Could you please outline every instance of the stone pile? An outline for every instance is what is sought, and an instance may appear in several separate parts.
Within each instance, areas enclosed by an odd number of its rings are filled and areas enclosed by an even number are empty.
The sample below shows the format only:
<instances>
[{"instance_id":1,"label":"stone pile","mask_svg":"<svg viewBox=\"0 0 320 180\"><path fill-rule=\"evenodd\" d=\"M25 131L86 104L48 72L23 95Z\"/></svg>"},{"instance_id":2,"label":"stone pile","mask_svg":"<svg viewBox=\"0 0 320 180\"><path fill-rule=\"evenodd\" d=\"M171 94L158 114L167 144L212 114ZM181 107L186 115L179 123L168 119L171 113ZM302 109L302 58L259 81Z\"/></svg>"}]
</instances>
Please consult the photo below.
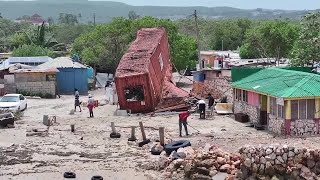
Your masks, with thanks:
<instances>
[{"instance_id":1,"label":"stone pile","mask_svg":"<svg viewBox=\"0 0 320 180\"><path fill-rule=\"evenodd\" d=\"M193 82L193 86L192 93L199 96L203 97L207 97L207 96L210 92L214 98L218 100L223 96L227 96L228 100L228 102L233 102L233 90L230 82L231 80L231 78L227 77L215 77L217 78L212 78L209 80L205 80L205 82L199 82L195 81Z\"/></svg>"},{"instance_id":2,"label":"stone pile","mask_svg":"<svg viewBox=\"0 0 320 180\"><path fill-rule=\"evenodd\" d=\"M227 179L231 180L236 178L236 175L241 164L240 154L230 154L223 151L207 144L205 148L195 149L191 147L181 148L176 152L173 152L168 158L163 152L156 160L143 164L142 163L142 167L148 170L164 170L162 179L187 179L206 180L210 180L216 175L220 172L226 173L229 175ZM177 154L182 159L175 159L176 155L173 154Z\"/></svg>"},{"instance_id":3,"label":"stone pile","mask_svg":"<svg viewBox=\"0 0 320 180\"><path fill-rule=\"evenodd\" d=\"M254 147L244 147L240 149L242 163L240 167L242 172L238 175L242 179L246 179L250 177L254 177L254 179L259 179L259 177L263 177L268 179L275 176L279 179L288 179L297 180L304 179L309 180L318 179L320 174L320 150L313 150L301 149L285 146Z\"/></svg>"},{"instance_id":4,"label":"stone pile","mask_svg":"<svg viewBox=\"0 0 320 180\"><path fill-rule=\"evenodd\" d=\"M301 149L284 145L285 146L252 147L242 147L237 154L231 154L223 151L213 146L207 144L204 148L195 149L191 147L182 148L177 151L172 153L169 157L164 153L163 153L155 159L146 163L142 164L142 168L149 170L163 171L161 179L183 179L206 180L210 180L219 173L227 173L226 180L243 179L248 179L253 180L257 179L262 180L280 180L284 179L297 180L315 180L320 179L320 150L313 150Z\"/></svg>"}]
</instances>

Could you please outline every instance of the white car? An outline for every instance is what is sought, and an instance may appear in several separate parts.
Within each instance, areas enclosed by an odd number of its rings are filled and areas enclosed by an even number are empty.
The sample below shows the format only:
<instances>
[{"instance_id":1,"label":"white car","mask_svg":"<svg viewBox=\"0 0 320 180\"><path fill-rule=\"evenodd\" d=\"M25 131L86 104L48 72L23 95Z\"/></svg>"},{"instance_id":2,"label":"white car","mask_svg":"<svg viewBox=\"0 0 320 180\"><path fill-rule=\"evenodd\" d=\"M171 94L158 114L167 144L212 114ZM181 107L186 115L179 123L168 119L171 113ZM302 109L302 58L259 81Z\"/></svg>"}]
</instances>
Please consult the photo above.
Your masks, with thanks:
<instances>
[{"instance_id":1,"label":"white car","mask_svg":"<svg viewBox=\"0 0 320 180\"><path fill-rule=\"evenodd\" d=\"M3 96L0 101L0 111L9 112L15 112L22 111L27 109L27 101L25 97L23 95L19 94L8 94L4 96Z\"/></svg>"}]
</instances>

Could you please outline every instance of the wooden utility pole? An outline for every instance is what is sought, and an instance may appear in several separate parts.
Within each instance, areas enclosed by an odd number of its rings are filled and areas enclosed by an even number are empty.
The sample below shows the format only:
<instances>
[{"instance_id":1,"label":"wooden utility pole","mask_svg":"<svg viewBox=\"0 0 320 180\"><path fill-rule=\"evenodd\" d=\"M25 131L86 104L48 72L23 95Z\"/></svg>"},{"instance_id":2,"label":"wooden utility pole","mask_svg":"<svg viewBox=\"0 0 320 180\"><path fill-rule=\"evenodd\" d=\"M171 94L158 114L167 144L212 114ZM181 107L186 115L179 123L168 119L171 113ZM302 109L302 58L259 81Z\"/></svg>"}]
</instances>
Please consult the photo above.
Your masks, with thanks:
<instances>
[{"instance_id":1,"label":"wooden utility pole","mask_svg":"<svg viewBox=\"0 0 320 180\"><path fill-rule=\"evenodd\" d=\"M96 25L96 16L94 12L93 17L93 23L95 27Z\"/></svg>"},{"instance_id":2,"label":"wooden utility pole","mask_svg":"<svg viewBox=\"0 0 320 180\"><path fill-rule=\"evenodd\" d=\"M198 23L198 19L197 10L195 10L193 15L195 19L196 30L197 40L198 56L198 60L199 66L201 66L201 62L200 49L200 36Z\"/></svg>"}]
</instances>

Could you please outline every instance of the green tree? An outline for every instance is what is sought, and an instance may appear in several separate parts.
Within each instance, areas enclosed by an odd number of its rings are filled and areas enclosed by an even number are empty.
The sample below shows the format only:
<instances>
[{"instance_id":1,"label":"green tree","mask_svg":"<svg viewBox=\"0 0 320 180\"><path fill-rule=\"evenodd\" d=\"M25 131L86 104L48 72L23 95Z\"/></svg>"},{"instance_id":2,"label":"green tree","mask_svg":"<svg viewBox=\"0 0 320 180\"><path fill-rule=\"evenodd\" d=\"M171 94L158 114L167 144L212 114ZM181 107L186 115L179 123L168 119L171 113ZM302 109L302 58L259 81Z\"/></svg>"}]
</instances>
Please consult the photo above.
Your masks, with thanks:
<instances>
[{"instance_id":1,"label":"green tree","mask_svg":"<svg viewBox=\"0 0 320 180\"><path fill-rule=\"evenodd\" d=\"M240 47L240 57L243 59L251 59L260 58L259 55L259 53L256 48L252 47L250 44L246 43Z\"/></svg>"},{"instance_id":2,"label":"green tree","mask_svg":"<svg viewBox=\"0 0 320 180\"><path fill-rule=\"evenodd\" d=\"M4 18L0 18L0 45L4 46L8 48L9 48L10 44L9 42L10 36L11 36L17 32L24 31L30 27L30 25L23 23L19 24L12 21Z\"/></svg>"},{"instance_id":3,"label":"green tree","mask_svg":"<svg viewBox=\"0 0 320 180\"><path fill-rule=\"evenodd\" d=\"M139 18L140 16L138 14L137 15L135 11L129 11L128 16L129 19L131 20L135 20Z\"/></svg>"},{"instance_id":4,"label":"green tree","mask_svg":"<svg viewBox=\"0 0 320 180\"><path fill-rule=\"evenodd\" d=\"M241 49L253 50L248 54L253 54L259 51L259 57L268 58L275 58L278 63L280 59L289 57L291 51L296 40L297 40L299 29L298 27L289 23L285 21L276 20L272 21L264 22L260 25L253 28L247 31L246 36L245 42L247 43L245 47Z\"/></svg>"},{"instance_id":5,"label":"green tree","mask_svg":"<svg viewBox=\"0 0 320 180\"><path fill-rule=\"evenodd\" d=\"M48 20L49 25L52 26L54 23L54 19L51 17L49 17Z\"/></svg>"},{"instance_id":6,"label":"green tree","mask_svg":"<svg viewBox=\"0 0 320 180\"><path fill-rule=\"evenodd\" d=\"M12 55L16 57L24 57L41 56L45 56L54 57L54 52L52 50L38 46L34 45L22 45L21 47L14 49Z\"/></svg>"},{"instance_id":7,"label":"green tree","mask_svg":"<svg viewBox=\"0 0 320 180\"><path fill-rule=\"evenodd\" d=\"M78 17L77 15L69 14L60 13L59 16L59 23L62 24L73 25L78 24Z\"/></svg>"},{"instance_id":8,"label":"green tree","mask_svg":"<svg viewBox=\"0 0 320 180\"><path fill-rule=\"evenodd\" d=\"M151 17L144 17L140 19L132 20L121 18L115 18L110 24L98 25L93 31L83 34L78 38L75 41L73 45L73 52L78 53L84 62L92 66L96 65L100 68L106 69L114 73L121 58L126 51L129 45L135 38L137 30L142 28L163 27L167 29L171 53L171 58L176 65L178 66L179 70L183 69L187 66L195 65L192 56L196 49L194 39L190 37L179 34L177 24L171 20L158 19Z\"/></svg>"},{"instance_id":9,"label":"green tree","mask_svg":"<svg viewBox=\"0 0 320 180\"><path fill-rule=\"evenodd\" d=\"M57 42L62 43L68 44L72 44L76 38L80 37L82 34L87 33L92 30L94 29L93 26L83 24L73 25L62 24L58 24L50 27L53 34Z\"/></svg>"},{"instance_id":10,"label":"green tree","mask_svg":"<svg viewBox=\"0 0 320 180\"><path fill-rule=\"evenodd\" d=\"M312 13L305 15L303 19L301 21L301 28L297 42L295 44L291 54L291 62L290 60L291 65L296 66L302 66L310 64L314 65L315 62L320 62L320 30L319 32L320 26L320 12L316 12L318 13Z\"/></svg>"}]
</instances>

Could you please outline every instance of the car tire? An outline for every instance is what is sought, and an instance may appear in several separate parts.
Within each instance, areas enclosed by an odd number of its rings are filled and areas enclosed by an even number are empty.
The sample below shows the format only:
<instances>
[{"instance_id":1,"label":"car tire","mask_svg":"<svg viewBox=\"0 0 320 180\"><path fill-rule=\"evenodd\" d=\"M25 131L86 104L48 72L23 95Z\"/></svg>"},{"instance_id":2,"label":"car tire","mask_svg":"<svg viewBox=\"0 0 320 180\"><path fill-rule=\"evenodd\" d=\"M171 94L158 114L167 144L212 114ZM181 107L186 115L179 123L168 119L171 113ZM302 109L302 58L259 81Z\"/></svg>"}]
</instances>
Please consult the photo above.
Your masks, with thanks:
<instances>
[{"instance_id":1,"label":"car tire","mask_svg":"<svg viewBox=\"0 0 320 180\"><path fill-rule=\"evenodd\" d=\"M28 106L27 103L24 110L27 110Z\"/></svg>"},{"instance_id":2,"label":"car tire","mask_svg":"<svg viewBox=\"0 0 320 180\"><path fill-rule=\"evenodd\" d=\"M76 178L76 174L73 172L65 172L63 176L65 177L63 178L71 179L72 178Z\"/></svg>"},{"instance_id":3,"label":"car tire","mask_svg":"<svg viewBox=\"0 0 320 180\"><path fill-rule=\"evenodd\" d=\"M143 141L137 144L139 145L137 146L141 147L145 145L150 143L151 142L150 139L148 139Z\"/></svg>"},{"instance_id":4,"label":"car tire","mask_svg":"<svg viewBox=\"0 0 320 180\"><path fill-rule=\"evenodd\" d=\"M110 138L115 139L121 138L121 134L119 133L111 133L110 136Z\"/></svg>"},{"instance_id":5,"label":"car tire","mask_svg":"<svg viewBox=\"0 0 320 180\"><path fill-rule=\"evenodd\" d=\"M101 176L94 176L90 179L93 180L103 180L103 177Z\"/></svg>"},{"instance_id":6,"label":"car tire","mask_svg":"<svg viewBox=\"0 0 320 180\"><path fill-rule=\"evenodd\" d=\"M186 140L179 140L181 141L176 141L172 143L165 145L166 146L164 148L166 152L169 156L173 151L177 151L180 147L181 148L187 147L192 145L191 144L190 141Z\"/></svg>"}]
</instances>

